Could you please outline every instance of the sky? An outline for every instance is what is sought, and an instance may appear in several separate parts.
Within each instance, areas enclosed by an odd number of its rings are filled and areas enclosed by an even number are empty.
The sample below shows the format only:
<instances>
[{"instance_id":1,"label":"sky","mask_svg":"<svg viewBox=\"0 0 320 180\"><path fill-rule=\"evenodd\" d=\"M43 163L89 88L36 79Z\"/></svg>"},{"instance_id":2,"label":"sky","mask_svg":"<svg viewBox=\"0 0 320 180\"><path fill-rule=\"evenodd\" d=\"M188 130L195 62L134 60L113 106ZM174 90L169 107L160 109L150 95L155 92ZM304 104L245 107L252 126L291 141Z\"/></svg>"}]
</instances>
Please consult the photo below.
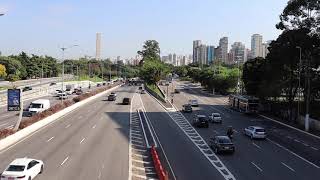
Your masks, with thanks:
<instances>
[{"instance_id":1,"label":"sky","mask_svg":"<svg viewBox=\"0 0 320 180\"><path fill-rule=\"evenodd\" d=\"M61 47L68 47L74 45L78 46L65 50L65 58L77 58L85 56L95 56L95 37L97 32L102 33L102 46L101 53L103 58L120 56L124 58L134 57L137 51L141 50L144 40L154 39L159 42L162 56L169 53L186 54L192 54L192 41L198 39L207 44L217 46L221 37L225 36L229 37L229 45L237 41L245 43L246 47L250 48L251 35L257 33L263 35L263 41L275 39L282 32L275 28L275 24L279 22L279 16L289 0L0 0L0 13L6 13L0 17L0 50L3 55L17 54L24 51L30 54L49 55L58 58L62 57Z\"/></svg>"}]
</instances>

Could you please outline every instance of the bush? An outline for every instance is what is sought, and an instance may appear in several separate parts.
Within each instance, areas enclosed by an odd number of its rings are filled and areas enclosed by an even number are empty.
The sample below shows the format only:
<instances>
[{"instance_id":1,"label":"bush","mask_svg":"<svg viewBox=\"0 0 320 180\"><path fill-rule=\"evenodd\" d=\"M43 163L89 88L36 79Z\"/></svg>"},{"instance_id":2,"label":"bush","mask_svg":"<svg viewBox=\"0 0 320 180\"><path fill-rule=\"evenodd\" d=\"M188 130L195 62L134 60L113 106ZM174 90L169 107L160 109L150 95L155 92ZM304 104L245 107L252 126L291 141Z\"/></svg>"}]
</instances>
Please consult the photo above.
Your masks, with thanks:
<instances>
[{"instance_id":1,"label":"bush","mask_svg":"<svg viewBox=\"0 0 320 180\"><path fill-rule=\"evenodd\" d=\"M14 133L13 129L3 129L1 130L0 131L0 139L3 138L4 138L12 134L14 134Z\"/></svg>"}]
</instances>

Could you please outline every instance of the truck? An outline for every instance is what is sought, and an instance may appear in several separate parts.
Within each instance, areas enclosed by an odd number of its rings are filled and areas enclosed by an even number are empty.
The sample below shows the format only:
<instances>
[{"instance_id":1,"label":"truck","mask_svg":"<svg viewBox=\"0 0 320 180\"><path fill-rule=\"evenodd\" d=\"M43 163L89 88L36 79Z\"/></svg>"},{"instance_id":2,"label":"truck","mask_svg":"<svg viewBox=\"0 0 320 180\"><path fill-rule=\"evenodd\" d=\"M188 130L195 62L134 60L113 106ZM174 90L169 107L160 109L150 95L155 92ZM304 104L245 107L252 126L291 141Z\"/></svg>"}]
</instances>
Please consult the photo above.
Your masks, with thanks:
<instances>
[{"instance_id":1,"label":"truck","mask_svg":"<svg viewBox=\"0 0 320 180\"><path fill-rule=\"evenodd\" d=\"M50 108L50 101L47 99L39 99L37 100L36 100L30 103L29 108L28 107L29 116L33 116L31 115L36 114L44 111Z\"/></svg>"}]
</instances>

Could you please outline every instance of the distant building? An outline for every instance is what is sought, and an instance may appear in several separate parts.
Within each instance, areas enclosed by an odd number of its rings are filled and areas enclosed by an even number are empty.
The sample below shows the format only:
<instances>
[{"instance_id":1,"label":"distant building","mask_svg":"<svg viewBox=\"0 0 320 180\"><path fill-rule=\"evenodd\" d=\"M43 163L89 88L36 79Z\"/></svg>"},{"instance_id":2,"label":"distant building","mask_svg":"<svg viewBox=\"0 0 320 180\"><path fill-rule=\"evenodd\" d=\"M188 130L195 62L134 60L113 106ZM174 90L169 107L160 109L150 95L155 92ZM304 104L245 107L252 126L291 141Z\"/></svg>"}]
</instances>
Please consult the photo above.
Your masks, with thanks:
<instances>
[{"instance_id":1,"label":"distant building","mask_svg":"<svg viewBox=\"0 0 320 180\"><path fill-rule=\"evenodd\" d=\"M234 64L235 63L234 59L234 55L231 50L230 51L227 55L227 59L226 64Z\"/></svg>"},{"instance_id":2,"label":"distant building","mask_svg":"<svg viewBox=\"0 0 320 180\"><path fill-rule=\"evenodd\" d=\"M215 48L214 51L214 60L216 61L220 61L221 59L220 60L221 55L221 51L220 46L219 46Z\"/></svg>"},{"instance_id":3,"label":"distant building","mask_svg":"<svg viewBox=\"0 0 320 180\"><path fill-rule=\"evenodd\" d=\"M101 60L101 33L96 33L96 60Z\"/></svg>"},{"instance_id":4,"label":"distant building","mask_svg":"<svg viewBox=\"0 0 320 180\"><path fill-rule=\"evenodd\" d=\"M178 64L177 60L178 62L177 56L178 55L174 54L172 56L173 60L172 58L172 64L175 66L177 66L177 62Z\"/></svg>"},{"instance_id":5,"label":"distant building","mask_svg":"<svg viewBox=\"0 0 320 180\"><path fill-rule=\"evenodd\" d=\"M235 63L238 61L241 61L239 62L244 63L246 60L246 54L245 45L243 43L239 42L234 42L231 47L230 53L232 53L232 58L233 56L232 62ZM230 61L229 63L231 63Z\"/></svg>"},{"instance_id":6,"label":"distant building","mask_svg":"<svg viewBox=\"0 0 320 180\"><path fill-rule=\"evenodd\" d=\"M169 56L162 56L161 59L162 62L167 63L168 63L169 59Z\"/></svg>"},{"instance_id":7,"label":"distant building","mask_svg":"<svg viewBox=\"0 0 320 180\"><path fill-rule=\"evenodd\" d=\"M253 34L251 38L251 48L252 58L260 57L264 57L263 50L264 52L262 42L263 38L262 35L258 34Z\"/></svg>"},{"instance_id":8,"label":"distant building","mask_svg":"<svg viewBox=\"0 0 320 180\"><path fill-rule=\"evenodd\" d=\"M226 62L227 61L228 47L228 37L222 37L219 42L220 51L219 56L220 54L219 60L220 58L222 62Z\"/></svg>"},{"instance_id":9,"label":"distant building","mask_svg":"<svg viewBox=\"0 0 320 180\"><path fill-rule=\"evenodd\" d=\"M207 64L207 53L208 55L207 50L207 46L202 44L199 48L200 48L200 55L199 62L198 60L199 65L202 65Z\"/></svg>"},{"instance_id":10,"label":"distant building","mask_svg":"<svg viewBox=\"0 0 320 180\"><path fill-rule=\"evenodd\" d=\"M116 60L117 62L121 60L121 57L119 56L118 55Z\"/></svg>"},{"instance_id":11,"label":"distant building","mask_svg":"<svg viewBox=\"0 0 320 180\"><path fill-rule=\"evenodd\" d=\"M168 62L166 63L172 64L173 62L173 54L169 54L168 57Z\"/></svg>"},{"instance_id":12,"label":"distant building","mask_svg":"<svg viewBox=\"0 0 320 180\"><path fill-rule=\"evenodd\" d=\"M200 52L199 53L200 49L199 48L201 44L201 40L197 40L193 41L193 63L197 63L199 62L199 58Z\"/></svg>"},{"instance_id":13,"label":"distant building","mask_svg":"<svg viewBox=\"0 0 320 180\"><path fill-rule=\"evenodd\" d=\"M207 59L206 64L210 64L209 65L213 63L214 59L214 55L215 47L213 46L207 46Z\"/></svg>"}]
</instances>

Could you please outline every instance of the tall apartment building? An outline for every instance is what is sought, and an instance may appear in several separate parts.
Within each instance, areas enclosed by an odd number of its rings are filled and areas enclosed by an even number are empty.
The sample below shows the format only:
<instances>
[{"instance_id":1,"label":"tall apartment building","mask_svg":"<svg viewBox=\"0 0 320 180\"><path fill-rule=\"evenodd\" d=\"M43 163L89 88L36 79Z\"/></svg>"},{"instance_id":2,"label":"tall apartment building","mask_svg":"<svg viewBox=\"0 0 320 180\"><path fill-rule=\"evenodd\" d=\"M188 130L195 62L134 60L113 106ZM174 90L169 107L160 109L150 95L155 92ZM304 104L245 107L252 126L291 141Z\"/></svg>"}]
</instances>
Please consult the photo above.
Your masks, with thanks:
<instances>
[{"instance_id":1,"label":"tall apartment building","mask_svg":"<svg viewBox=\"0 0 320 180\"><path fill-rule=\"evenodd\" d=\"M177 66L178 62L178 59L176 54L174 53L172 56L172 64L175 66Z\"/></svg>"},{"instance_id":2,"label":"tall apartment building","mask_svg":"<svg viewBox=\"0 0 320 180\"><path fill-rule=\"evenodd\" d=\"M233 60L232 58L233 63L236 63L238 61L242 62L242 63L246 61L247 60L246 57L246 52L245 45L243 43L239 42L234 42L231 46L230 54L231 52L232 54ZM231 61L230 63L232 63Z\"/></svg>"},{"instance_id":3,"label":"tall apartment building","mask_svg":"<svg viewBox=\"0 0 320 180\"><path fill-rule=\"evenodd\" d=\"M223 62L227 62L228 54L228 37L222 37L219 41L219 45L220 49L219 56L220 56L219 59Z\"/></svg>"},{"instance_id":4,"label":"tall apartment building","mask_svg":"<svg viewBox=\"0 0 320 180\"><path fill-rule=\"evenodd\" d=\"M214 57L215 47L213 46L207 46L207 57L206 64L210 64L209 65L213 63L214 59Z\"/></svg>"},{"instance_id":5,"label":"tall apartment building","mask_svg":"<svg viewBox=\"0 0 320 180\"><path fill-rule=\"evenodd\" d=\"M207 64L207 53L208 55L207 50L207 46L203 44L201 46L200 44L199 50L200 52L199 59L198 63L199 61L199 65L202 65Z\"/></svg>"},{"instance_id":6,"label":"tall apartment building","mask_svg":"<svg viewBox=\"0 0 320 180\"><path fill-rule=\"evenodd\" d=\"M260 57L264 57L263 54L262 36L263 35L257 34L253 34L251 37L251 48L252 58Z\"/></svg>"},{"instance_id":7,"label":"tall apartment building","mask_svg":"<svg viewBox=\"0 0 320 180\"><path fill-rule=\"evenodd\" d=\"M222 60L219 58L221 57L221 53L220 46L219 46L215 48L214 51L214 60L218 61Z\"/></svg>"},{"instance_id":8,"label":"tall apartment building","mask_svg":"<svg viewBox=\"0 0 320 180\"><path fill-rule=\"evenodd\" d=\"M201 44L201 40L197 40L193 41L193 63L197 63L199 61L199 57L200 53L199 54L200 49L199 48Z\"/></svg>"}]
</instances>

